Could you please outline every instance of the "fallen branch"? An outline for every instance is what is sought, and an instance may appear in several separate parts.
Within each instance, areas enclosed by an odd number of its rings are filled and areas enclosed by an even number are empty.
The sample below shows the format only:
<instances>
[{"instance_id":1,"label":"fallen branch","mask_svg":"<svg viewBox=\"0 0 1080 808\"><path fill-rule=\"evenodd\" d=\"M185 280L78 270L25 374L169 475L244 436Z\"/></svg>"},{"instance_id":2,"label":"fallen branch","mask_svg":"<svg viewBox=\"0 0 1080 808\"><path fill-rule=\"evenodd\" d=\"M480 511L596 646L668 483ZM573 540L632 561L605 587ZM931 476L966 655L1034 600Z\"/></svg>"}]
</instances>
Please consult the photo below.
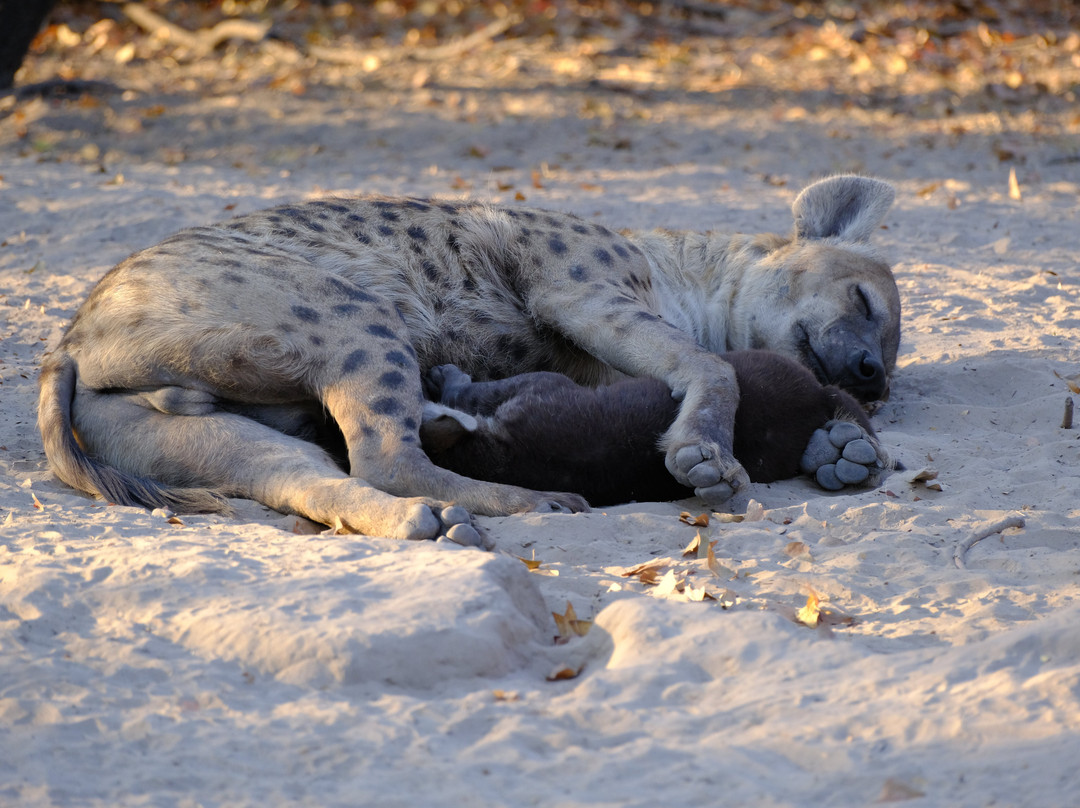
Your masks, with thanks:
<instances>
[{"instance_id":1,"label":"fallen branch","mask_svg":"<svg viewBox=\"0 0 1080 808\"><path fill-rule=\"evenodd\" d=\"M1025 526L1025 518L1018 516L1011 516L980 529L974 532L956 546L953 552L953 562L958 569L966 569L964 554L975 544L985 538L1010 528L1020 528Z\"/></svg>"},{"instance_id":2,"label":"fallen branch","mask_svg":"<svg viewBox=\"0 0 1080 808\"><path fill-rule=\"evenodd\" d=\"M341 65L379 65L395 61L402 61L408 59L431 62L447 59L463 54L495 38L523 20L522 16L511 14L503 18L494 21L473 33L442 45L425 48L409 47L388 48L358 52L352 49L321 46L311 46L307 51L319 60Z\"/></svg>"},{"instance_id":3,"label":"fallen branch","mask_svg":"<svg viewBox=\"0 0 1080 808\"><path fill-rule=\"evenodd\" d=\"M192 32L178 26L146 7L138 3L126 3L121 8L125 15L137 25L150 33L161 37L201 55L211 52L221 43L230 39L239 39L254 42L261 42L270 31L271 23L232 19L222 21L210 28Z\"/></svg>"}]
</instances>

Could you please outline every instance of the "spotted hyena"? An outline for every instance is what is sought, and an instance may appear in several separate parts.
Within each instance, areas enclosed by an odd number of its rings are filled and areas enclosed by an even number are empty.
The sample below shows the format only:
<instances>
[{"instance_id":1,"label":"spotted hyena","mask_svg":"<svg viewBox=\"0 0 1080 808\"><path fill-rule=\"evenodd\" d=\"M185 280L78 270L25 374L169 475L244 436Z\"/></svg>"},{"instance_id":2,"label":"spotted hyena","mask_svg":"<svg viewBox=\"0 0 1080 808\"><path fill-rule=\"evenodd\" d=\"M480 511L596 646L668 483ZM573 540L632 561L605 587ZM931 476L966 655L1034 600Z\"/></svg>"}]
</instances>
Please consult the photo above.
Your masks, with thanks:
<instances>
[{"instance_id":1,"label":"spotted hyena","mask_svg":"<svg viewBox=\"0 0 1080 808\"><path fill-rule=\"evenodd\" d=\"M559 373L542 372L523 374L500 380L475 383L455 365L432 367L424 382L430 399L421 428L422 445L438 465L471 477L535 488L552 488L583 494L592 505L610 505L636 500L669 500L689 497L693 494L666 471L659 441L677 416L678 407L666 385L655 379L635 378L593 388L579 385ZM892 464L858 401L834 385L822 385L805 367L782 355L766 351L741 351L722 354L735 371L740 393L734 428L734 454L754 483L766 483L810 473L827 490L875 484Z\"/></svg>"},{"instance_id":2,"label":"spotted hyena","mask_svg":"<svg viewBox=\"0 0 1080 808\"><path fill-rule=\"evenodd\" d=\"M457 201L364 197L284 205L210 226L190 228L128 258L106 274L79 309L58 347L43 361L38 419L48 460L62 481L116 503L188 510L222 510L228 497L242 497L361 533L417 539L452 533L459 541L476 539L469 514L504 514L535 509L582 510L581 497L468 479L432 464L419 443L423 398L421 373L450 362L480 380L539 370L557 371L592 386L626 375L659 378L681 404L663 442L667 468L676 480L716 506L748 479L732 452L738 389L733 370L718 353L737 348L768 348L799 359L823 382L838 384L866 401L885 396L899 343L899 296L890 268L868 243L894 200L891 186L873 179L841 175L809 185L793 202L794 230L786 236L657 231L624 234L567 213ZM306 433L314 416L326 412L348 447L346 472Z\"/></svg>"}]
</instances>

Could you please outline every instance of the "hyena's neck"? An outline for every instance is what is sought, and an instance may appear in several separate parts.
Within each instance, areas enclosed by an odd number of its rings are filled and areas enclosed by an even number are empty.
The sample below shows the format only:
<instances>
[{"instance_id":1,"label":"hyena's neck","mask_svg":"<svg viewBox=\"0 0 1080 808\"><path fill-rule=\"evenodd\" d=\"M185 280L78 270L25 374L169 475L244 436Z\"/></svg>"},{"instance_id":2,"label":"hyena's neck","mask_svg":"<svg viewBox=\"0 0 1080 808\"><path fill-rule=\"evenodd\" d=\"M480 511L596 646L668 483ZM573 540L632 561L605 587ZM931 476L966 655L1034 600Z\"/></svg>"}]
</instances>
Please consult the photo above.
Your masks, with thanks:
<instances>
[{"instance_id":1,"label":"hyena's neck","mask_svg":"<svg viewBox=\"0 0 1080 808\"><path fill-rule=\"evenodd\" d=\"M642 249L650 264L658 311L665 319L696 338L705 347L716 352L750 348L750 333L741 334L736 308L744 274L763 253L763 242L783 241L778 237L770 237L657 230L627 234Z\"/></svg>"}]
</instances>

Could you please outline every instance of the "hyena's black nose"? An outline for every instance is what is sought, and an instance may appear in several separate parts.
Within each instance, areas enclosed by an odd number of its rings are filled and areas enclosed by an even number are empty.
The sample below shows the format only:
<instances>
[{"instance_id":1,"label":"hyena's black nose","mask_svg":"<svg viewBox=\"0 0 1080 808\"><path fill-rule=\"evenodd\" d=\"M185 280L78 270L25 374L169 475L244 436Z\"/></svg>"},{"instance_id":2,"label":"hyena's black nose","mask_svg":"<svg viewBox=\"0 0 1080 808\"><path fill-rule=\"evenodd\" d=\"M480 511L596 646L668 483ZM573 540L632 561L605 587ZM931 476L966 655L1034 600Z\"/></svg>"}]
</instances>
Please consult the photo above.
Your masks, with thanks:
<instances>
[{"instance_id":1,"label":"hyena's black nose","mask_svg":"<svg viewBox=\"0 0 1080 808\"><path fill-rule=\"evenodd\" d=\"M847 366L849 382L843 386L860 399L867 402L883 398L888 388L888 379L884 364L867 350L855 351L849 358Z\"/></svg>"}]
</instances>

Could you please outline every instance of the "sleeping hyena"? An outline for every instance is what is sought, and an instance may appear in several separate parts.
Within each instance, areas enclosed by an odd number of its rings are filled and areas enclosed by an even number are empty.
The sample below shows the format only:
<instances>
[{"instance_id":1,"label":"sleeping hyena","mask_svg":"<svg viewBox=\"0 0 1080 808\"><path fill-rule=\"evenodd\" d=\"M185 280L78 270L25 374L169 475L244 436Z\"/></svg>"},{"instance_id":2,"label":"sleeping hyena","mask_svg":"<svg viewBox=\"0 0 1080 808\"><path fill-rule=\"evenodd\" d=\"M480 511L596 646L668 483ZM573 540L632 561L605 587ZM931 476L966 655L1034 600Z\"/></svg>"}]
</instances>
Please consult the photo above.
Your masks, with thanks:
<instances>
[{"instance_id":1,"label":"sleeping hyena","mask_svg":"<svg viewBox=\"0 0 1080 808\"><path fill-rule=\"evenodd\" d=\"M793 202L794 230L789 236L674 232L619 233L569 214L472 202L377 198L335 199L281 206L211 226L190 228L126 259L101 279L42 368L38 422L51 466L63 481L116 503L189 510L223 510L232 495L362 533L417 539L453 533L458 540L478 540L469 515L587 507L580 497L469 479L433 465L421 448L422 371L451 362L480 380L539 370L560 371L580 383L600 384L624 375L653 377L666 383L681 406L663 441L668 471L710 504L719 505L748 478L732 453L738 386L721 350L764 347L795 357L820 378L870 401L885 395L899 340L899 295L890 268L868 243L894 200L890 185L867 178L841 175L809 185ZM304 433L313 417L326 412L347 445L347 472Z\"/></svg>"},{"instance_id":2,"label":"sleeping hyena","mask_svg":"<svg viewBox=\"0 0 1080 808\"><path fill-rule=\"evenodd\" d=\"M430 369L424 383L430 399L421 428L422 445L437 465L471 477L536 488L552 488L579 493L594 505L609 505L638 500L669 500L689 497L693 492L678 483L666 470L659 442L677 415L677 405L665 384L653 379L629 379L594 388L578 385L559 373L535 372L487 382L475 382L453 364ZM734 454L754 483L768 483L808 472L827 490L874 485L893 464L858 401L834 385L822 385L803 365L768 350L724 353L723 358L735 369L740 395L734 426Z\"/></svg>"}]
</instances>

